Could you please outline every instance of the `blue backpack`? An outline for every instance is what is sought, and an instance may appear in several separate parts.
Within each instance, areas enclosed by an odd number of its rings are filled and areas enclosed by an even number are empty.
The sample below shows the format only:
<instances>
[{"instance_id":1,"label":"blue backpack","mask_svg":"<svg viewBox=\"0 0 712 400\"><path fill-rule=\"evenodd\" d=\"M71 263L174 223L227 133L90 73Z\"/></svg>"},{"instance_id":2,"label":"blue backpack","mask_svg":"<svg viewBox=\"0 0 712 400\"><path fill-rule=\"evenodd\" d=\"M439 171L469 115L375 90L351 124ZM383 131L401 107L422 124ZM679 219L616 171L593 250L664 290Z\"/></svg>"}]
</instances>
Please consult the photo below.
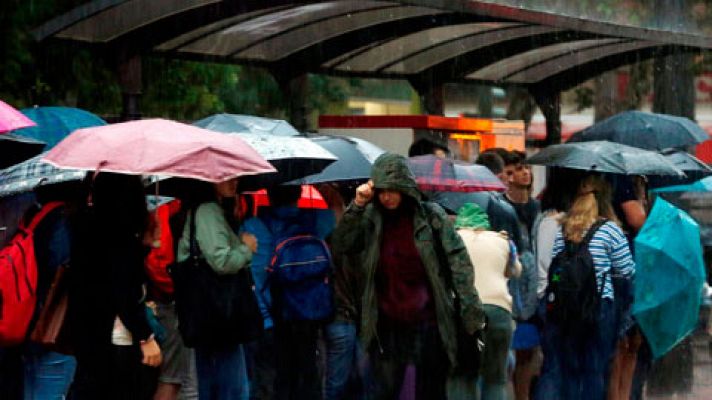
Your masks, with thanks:
<instances>
[{"instance_id":1,"label":"blue backpack","mask_svg":"<svg viewBox=\"0 0 712 400\"><path fill-rule=\"evenodd\" d=\"M276 319L286 321L319 321L329 319L334 311L334 303L330 277L332 270L332 258L326 243L315 235L298 235L279 241L268 268L269 278L269 285L272 297L272 314Z\"/></svg>"}]
</instances>

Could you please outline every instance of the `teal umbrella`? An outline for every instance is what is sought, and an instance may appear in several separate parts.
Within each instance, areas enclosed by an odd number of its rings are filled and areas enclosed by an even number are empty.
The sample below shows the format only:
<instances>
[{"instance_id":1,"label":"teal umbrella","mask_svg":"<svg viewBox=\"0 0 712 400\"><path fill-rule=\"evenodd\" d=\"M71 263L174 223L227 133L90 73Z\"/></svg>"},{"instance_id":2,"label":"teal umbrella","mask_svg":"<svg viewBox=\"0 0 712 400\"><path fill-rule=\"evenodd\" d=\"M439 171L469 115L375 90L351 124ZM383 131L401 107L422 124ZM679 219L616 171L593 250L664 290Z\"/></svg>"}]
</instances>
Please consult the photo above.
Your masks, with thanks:
<instances>
[{"instance_id":1,"label":"teal umbrella","mask_svg":"<svg viewBox=\"0 0 712 400\"><path fill-rule=\"evenodd\" d=\"M641 329L645 335L656 358L665 354L694 330L698 320L702 288L706 278L701 246L699 226L688 214L662 199L658 198L642 229L635 240L635 258L636 262L635 295L633 313Z\"/></svg>"},{"instance_id":2,"label":"teal umbrella","mask_svg":"<svg viewBox=\"0 0 712 400\"><path fill-rule=\"evenodd\" d=\"M651 190L656 193L677 192L712 192L712 176L698 180L690 184L670 186L663 187Z\"/></svg>"},{"instance_id":3,"label":"teal umbrella","mask_svg":"<svg viewBox=\"0 0 712 400\"><path fill-rule=\"evenodd\" d=\"M13 132L19 136L35 139L46 143L45 151L50 149L76 129L105 125L105 121L96 115L81 109L69 107L35 107L22 109L21 112L37 124L33 127L21 129Z\"/></svg>"}]
</instances>

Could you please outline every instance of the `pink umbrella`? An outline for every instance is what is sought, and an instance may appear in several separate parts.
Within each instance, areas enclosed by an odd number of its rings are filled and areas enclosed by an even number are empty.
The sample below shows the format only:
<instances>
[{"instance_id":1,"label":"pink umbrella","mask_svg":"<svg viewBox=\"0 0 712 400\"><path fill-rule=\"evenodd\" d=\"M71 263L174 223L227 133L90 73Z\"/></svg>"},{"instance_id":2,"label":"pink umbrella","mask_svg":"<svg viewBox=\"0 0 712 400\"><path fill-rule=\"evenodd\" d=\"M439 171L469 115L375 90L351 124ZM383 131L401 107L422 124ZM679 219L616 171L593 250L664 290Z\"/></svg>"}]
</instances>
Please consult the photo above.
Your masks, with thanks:
<instances>
[{"instance_id":1,"label":"pink umbrella","mask_svg":"<svg viewBox=\"0 0 712 400\"><path fill-rule=\"evenodd\" d=\"M80 129L75 131L48 152L42 160L59 168L134 174L155 175L189 178L212 182L219 182L241 176L275 172L277 171L251 147L236 135L226 135L189 125L162 119L148 119Z\"/></svg>"},{"instance_id":2,"label":"pink umbrella","mask_svg":"<svg viewBox=\"0 0 712 400\"><path fill-rule=\"evenodd\" d=\"M0 100L0 133L4 133L10 131L23 128L36 126L36 124L30 119L17 110L6 103Z\"/></svg>"}]
</instances>

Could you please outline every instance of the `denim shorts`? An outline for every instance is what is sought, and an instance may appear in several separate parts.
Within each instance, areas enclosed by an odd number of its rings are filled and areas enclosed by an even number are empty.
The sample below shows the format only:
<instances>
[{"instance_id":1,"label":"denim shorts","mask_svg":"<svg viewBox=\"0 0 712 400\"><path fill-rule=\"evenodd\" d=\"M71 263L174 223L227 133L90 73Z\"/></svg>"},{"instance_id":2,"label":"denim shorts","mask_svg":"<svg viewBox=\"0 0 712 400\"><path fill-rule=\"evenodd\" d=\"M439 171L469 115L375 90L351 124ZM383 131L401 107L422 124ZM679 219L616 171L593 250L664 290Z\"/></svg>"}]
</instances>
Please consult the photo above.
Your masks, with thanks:
<instances>
[{"instance_id":1,"label":"denim shorts","mask_svg":"<svg viewBox=\"0 0 712 400\"><path fill-rule=\"evenodd\" d=\"M540 336L536 325L526 322L517 321L512 340L512 348L515 350L520 350L531 349L540 345Z\"/></svg>"}]
</instances>

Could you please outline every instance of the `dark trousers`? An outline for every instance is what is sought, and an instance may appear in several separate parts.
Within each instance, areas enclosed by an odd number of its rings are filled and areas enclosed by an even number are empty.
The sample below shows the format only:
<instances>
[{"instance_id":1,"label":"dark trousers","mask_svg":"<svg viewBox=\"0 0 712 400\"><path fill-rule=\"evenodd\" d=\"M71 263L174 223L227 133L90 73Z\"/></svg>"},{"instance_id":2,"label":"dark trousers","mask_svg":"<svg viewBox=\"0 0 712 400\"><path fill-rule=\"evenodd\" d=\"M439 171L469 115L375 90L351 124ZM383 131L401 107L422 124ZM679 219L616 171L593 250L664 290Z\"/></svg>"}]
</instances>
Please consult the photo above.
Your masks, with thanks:
<instances>
[{"instance_id":1,"label":"dark trousers","mask_svg":"<svg viewBox=\"0 0 712 400\"><path fill-rule=\"evenodd\" d=\"M399 398L402 392L406 398L414 397L419 400L444 400L446 396L446 385L449 368L449 361L443 347L437 325L430 325L426 324L418 326L385 321L383 317L378 326L378 338L372 346L369 353L373 372L373 387L369 389L368 398L390 400Z\"/></svg>"},{"instance_id":2,"label":"dark trousers","mask_svg":"<svg viewBox=\"0 0 712 400\"><path fill-rule=\"evenodd\" d=\"M551 323L545 323L544 338L542 348L544 352L544 363L540 380L537 387L536 399L560 399L603 400L607 397L608 381L610 373L610 364L614 353L617 337L615 318L615 309L612 301L604 300L601 304L601 309L597 329L584 337L564 335L556 325Z\"/></svg>"},{"instance_id":3,"label":"dark trousers","mask_svg":"<svg viewBox=\"0 0 712 400\"><path fill-rule=\"evenodd\" d=\"M317 345L320 323L309 321L276 321L274 330L276 355L275 399L279 400L296 399L321 399L321 385L317 362Z\"/></svg>"},{"instance_id":4,"label":"dark trousers","mask_svg":"<svg viewBox=\"0 0 712 400\"><path fill-rule=\"evenodd\" d=\"M265 330L263 334L260 338L246 346L246 355L248 367L248 373L250 380L250 399L255 400L269 400L273 398L276 372L275 336L273 327Z\"/></svg>"},{"instance_id":5,"label":"dark trousers","mask_svg":"<svg viewBox=\"0 0 712 400\"><path fill-rule=\"evenodd\" d=\"M92 355L77 356L77 368L72 389L72 400L92 400L96 399L119 400L151 400L155 392L159 372L158 368L148 367L141 363L142 356L138 346L109 346L101 351L97 351Z\"/></svg>"}]
</instances>

